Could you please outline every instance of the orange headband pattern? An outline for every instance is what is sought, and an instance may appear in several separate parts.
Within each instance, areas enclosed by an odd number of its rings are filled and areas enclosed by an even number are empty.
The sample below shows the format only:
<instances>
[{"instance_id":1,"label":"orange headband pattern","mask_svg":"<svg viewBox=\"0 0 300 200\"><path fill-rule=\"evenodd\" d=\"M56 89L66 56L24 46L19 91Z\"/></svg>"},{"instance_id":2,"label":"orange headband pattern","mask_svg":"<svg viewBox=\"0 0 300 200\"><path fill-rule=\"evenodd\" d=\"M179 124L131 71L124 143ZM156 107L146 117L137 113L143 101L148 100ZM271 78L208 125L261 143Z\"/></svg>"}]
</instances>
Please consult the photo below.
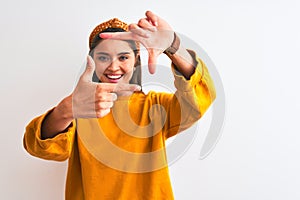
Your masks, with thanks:
<instances>
[{"instance_id":1,"label":"orange headband pattern","mask_svg":"<svg viewBox=\"0 0 300 200\"><path fill-rule=\"evenodd\" d=\"M128 25L125 23L116 18L114 18L102 23L95 27L91 34L90 33L89 42L89 46L91 49L91 44L96 35L100 34L100 32L101 32L108 28L120 28L126 31L128 31Z\"/></svg>"}]
</instances>

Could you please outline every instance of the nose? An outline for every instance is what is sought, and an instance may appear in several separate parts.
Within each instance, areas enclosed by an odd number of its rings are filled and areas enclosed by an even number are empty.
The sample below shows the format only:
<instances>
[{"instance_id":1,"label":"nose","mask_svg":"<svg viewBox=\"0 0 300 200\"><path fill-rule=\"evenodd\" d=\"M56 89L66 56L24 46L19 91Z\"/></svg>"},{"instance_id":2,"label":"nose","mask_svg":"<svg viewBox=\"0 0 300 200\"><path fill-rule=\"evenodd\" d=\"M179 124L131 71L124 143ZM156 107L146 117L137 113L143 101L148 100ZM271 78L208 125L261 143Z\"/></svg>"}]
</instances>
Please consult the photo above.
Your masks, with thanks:
<instances>
[{"instance_id":1,"label":"nose","mask_svg":"<svg viewBox=\"0 0 300 200\"><path fill-rule=\"evenodd\" d=\"M111 63L110 64L107 69L113 71L115 71L119 69L120 68L120 64L118 59L113 59Z\"/></svg>"}]
</instances>

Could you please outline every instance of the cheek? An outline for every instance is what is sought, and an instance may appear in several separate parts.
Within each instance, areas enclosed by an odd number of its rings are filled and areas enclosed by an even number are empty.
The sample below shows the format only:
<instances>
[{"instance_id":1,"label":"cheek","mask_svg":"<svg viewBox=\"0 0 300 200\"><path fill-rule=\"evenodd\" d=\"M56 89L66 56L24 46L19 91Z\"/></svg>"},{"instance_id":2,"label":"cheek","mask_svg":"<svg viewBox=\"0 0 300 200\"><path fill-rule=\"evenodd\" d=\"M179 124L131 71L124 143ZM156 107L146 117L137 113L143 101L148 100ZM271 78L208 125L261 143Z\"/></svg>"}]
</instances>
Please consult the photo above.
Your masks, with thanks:
<instances>
[{"instance_id":1,"label":"cheek","mask_svg":"<svg viewBox=\"0 0 300 200\"><path fill-rule=\"evenodd\" d=\"M131 73L133 71L135 62L134 61L130 61L128 62L127 62L125 66L123 68L127 73Z\"/></svg>"},{"instance_id":2,"label":"cheek","mask_svg":"<svg viewBox=\"0 0 300 200\"><path fill-rule=\"evenodd\" d=\"M99 80L102 75L104 71L104 69L100 67L96 67L98 66L96 64L95 72L98 78L99 78Z\"/></svg>"},{"instance_id":3,"label":"cheek","mask_svg":"<svg viewBox=\"0 0 300 200\"><path fill-rule=\"evenodd\" d=\"M102 64L100 64L96 62L95 63L95 70L97 74L103 74L104 70L105 71L107 67Z\"/></svg>"}]
</instances>

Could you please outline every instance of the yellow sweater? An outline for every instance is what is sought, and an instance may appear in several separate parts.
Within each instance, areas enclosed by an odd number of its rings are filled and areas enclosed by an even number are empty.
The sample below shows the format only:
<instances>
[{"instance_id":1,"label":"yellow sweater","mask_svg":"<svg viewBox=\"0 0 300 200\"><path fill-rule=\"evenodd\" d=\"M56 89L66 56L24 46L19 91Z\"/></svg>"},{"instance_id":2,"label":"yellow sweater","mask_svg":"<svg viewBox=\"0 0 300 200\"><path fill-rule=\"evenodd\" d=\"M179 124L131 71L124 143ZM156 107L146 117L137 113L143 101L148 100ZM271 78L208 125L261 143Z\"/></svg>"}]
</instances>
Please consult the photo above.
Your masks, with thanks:
<instances>
[{"instance_id":1,"label":"yellow sweater","mask_svg":"<svg viewBox=\"0 0 300 200\"><path fill-rule=\"evenodd\" d=\"M175 80L176 94L150 92L146 95L142 92L136 92L130 97L121 97L115 103L111 111L107 116L97 119L76 119L65 132L59 134L54 138L41 140L41 125L44 118L50 111L32 120L26 129L24 137L24 147L31 155L49 160L62 161L68 159L68 170L66 186L66 200L169 200L174 199L169 176L165 147L166 139L189 127L202 116L215 98L214 86L206 67L202 61L197 58L197 68L191 78L187 80L173 69Z\"/></svg>"}]
</instances>

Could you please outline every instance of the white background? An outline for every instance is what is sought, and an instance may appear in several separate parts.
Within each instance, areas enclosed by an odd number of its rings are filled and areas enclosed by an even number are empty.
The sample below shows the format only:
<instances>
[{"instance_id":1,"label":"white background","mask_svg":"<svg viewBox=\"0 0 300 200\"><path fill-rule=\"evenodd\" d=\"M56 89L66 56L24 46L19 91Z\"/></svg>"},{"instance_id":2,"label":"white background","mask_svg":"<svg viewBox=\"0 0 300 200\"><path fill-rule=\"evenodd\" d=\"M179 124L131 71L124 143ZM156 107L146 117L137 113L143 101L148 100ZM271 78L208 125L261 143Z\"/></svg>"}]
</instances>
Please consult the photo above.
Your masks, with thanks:
<instances>
[{"instance_id":1,"label":"white background","mask_svg":"<svg viewBox=\"0 0 300 200\"><path fill-rule=\"evenodd\" d=\"M114 17L130 22L136 22L149 9L166 19L177 31L186 35L198 43L208 54L215 64L223 82L226 96L226 118L221 138L213 152L205 160L199 160L200 141L196 141L183 157L170 167L171 177L176 199L183 200L189 199L218 200L222 199L239 200L293 200L300 199L300 164L299 157L300 153L299 116L300 107L299 80L300 27L299 23L300 13L300 4L292 0L247 0L212 1L206 0L160 1L156 0L148 1L62 1L58 0L46 1L31 0L25 1L10 0L0 2L0 57L0 87L1 101L0 108L1 138L0 144L1 160L0 183L0 199L46 200L63 199L67 162L51 162L32 157L23 149L22 140L25 127L33 117L41 114L58 103L62 98L71 92L88 50L87 39L91 30L99 23Z\"/></svg>"}]
</instances>

